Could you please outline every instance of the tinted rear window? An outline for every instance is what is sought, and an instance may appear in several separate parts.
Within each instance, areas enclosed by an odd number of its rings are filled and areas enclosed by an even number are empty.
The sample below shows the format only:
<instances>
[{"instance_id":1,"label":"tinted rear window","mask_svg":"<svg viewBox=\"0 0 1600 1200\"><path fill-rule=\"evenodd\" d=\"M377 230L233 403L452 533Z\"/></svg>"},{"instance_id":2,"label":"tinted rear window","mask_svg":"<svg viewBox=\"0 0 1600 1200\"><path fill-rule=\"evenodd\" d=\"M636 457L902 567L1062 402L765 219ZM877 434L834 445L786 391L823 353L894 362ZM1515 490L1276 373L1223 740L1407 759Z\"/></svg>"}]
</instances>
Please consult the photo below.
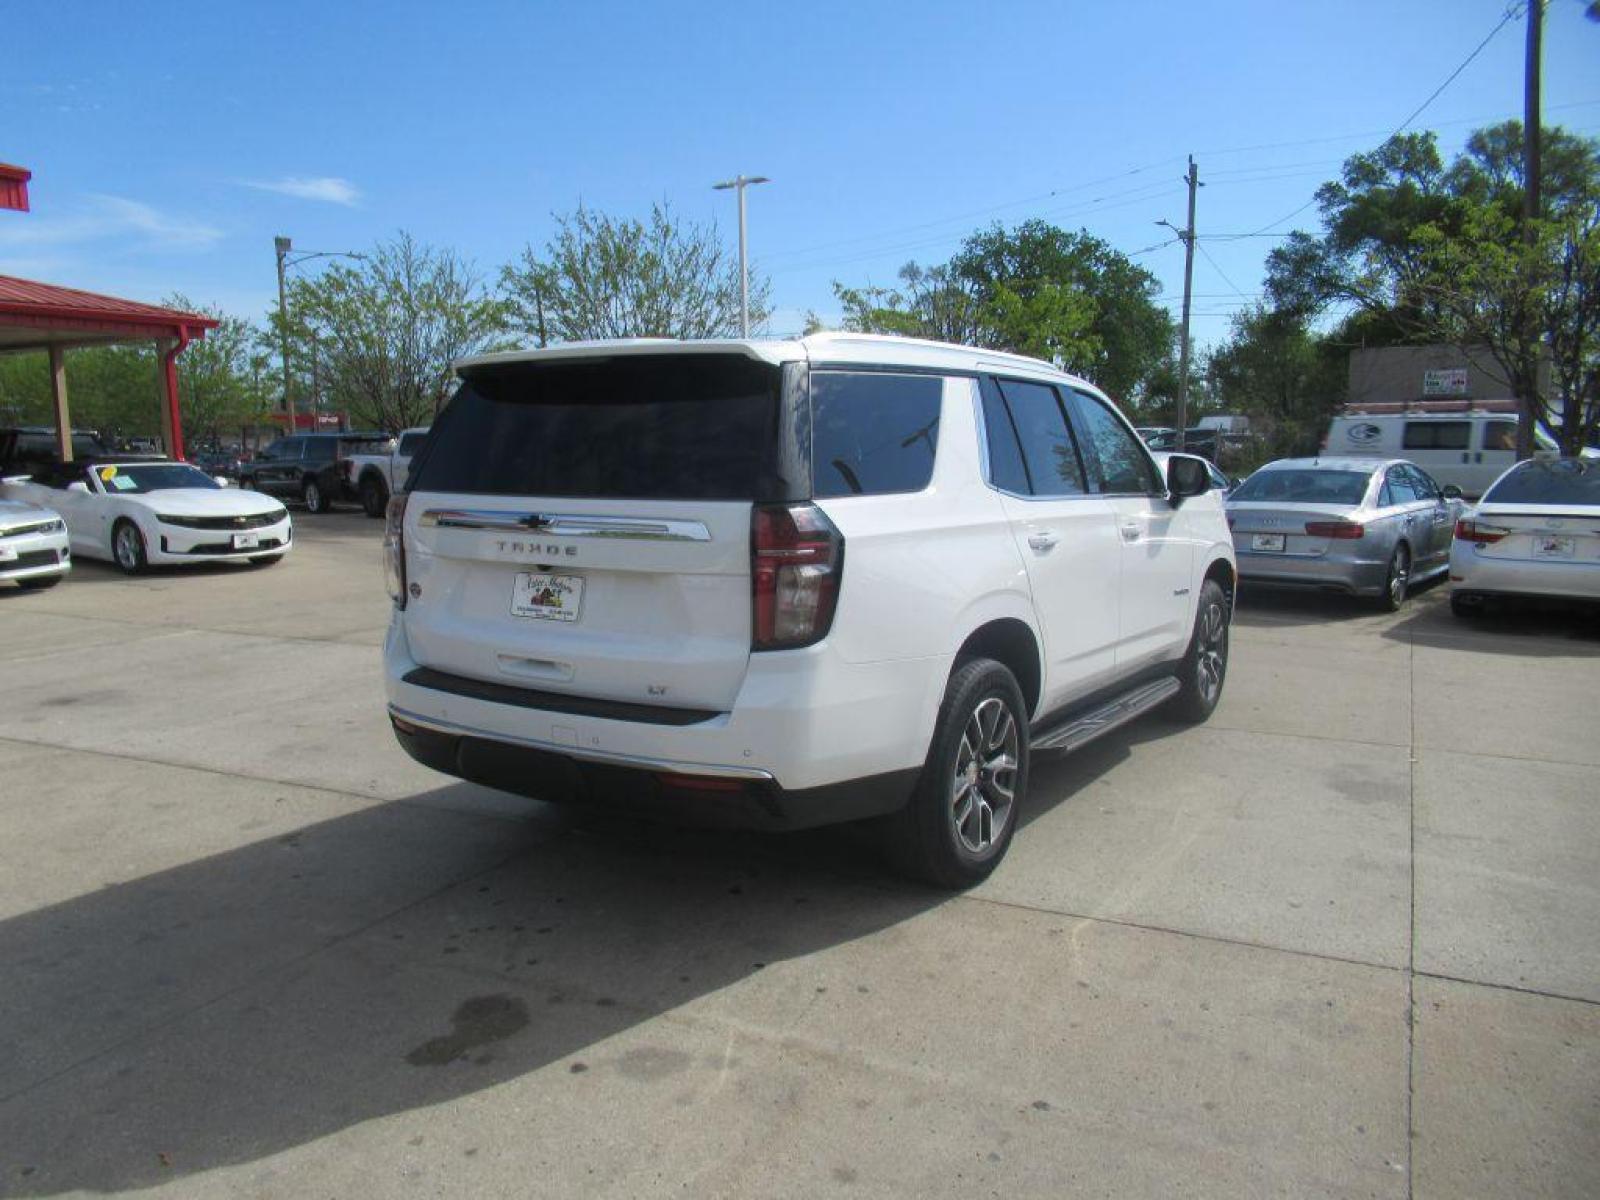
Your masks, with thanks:
<instances>
[{"instance_id":1,"label":"tinted rear window","mask_svg":"<svg viewBox=\"0 0 1600 1200\"><path fill-rule=\"evenodd\" d=\"M1230 502L1266 502L1360 504L1365 494L1370 478L1370 473L1339 470L1295 469L1259 470L1230 494Z\"/></svg>"},{"instance_id":2,"label":"tinted rear window","mask_svg":"<svg viewBox=\"0 0 1600 1200\"><path fill-rule=\"evenodd\" d=\"M813 441L813 495L820 497L919 492L929 485L934 464L943 387L940 377L818 371L811 374Z\"/></svg>"},{"instance_id":3,"label":"tinted rear window","mask_svg":"<svg viewBox=\"0 0 1600 1200\"><path fill-rule=\"evenodd\" d=\"M1505 477L1483 496L1481 503L1516 503L1560 506L1565 505L1600 506L1600 461L1569 459L1556 462L1529 462Z\"/></svg>"},{"instance_id":4,"label":"tinted rear window","mask_svg":"<svg viewBox=\"0 0 1600 1200\"><path fill-rule=\"evenodd\" d=\"M412 490L505 495L679 499L759 499L775 495L780 369L739 356L678 354L573 362L528 362L497 364L472 369L432 430L411 480Z\"/></svg>"}]
</instances>

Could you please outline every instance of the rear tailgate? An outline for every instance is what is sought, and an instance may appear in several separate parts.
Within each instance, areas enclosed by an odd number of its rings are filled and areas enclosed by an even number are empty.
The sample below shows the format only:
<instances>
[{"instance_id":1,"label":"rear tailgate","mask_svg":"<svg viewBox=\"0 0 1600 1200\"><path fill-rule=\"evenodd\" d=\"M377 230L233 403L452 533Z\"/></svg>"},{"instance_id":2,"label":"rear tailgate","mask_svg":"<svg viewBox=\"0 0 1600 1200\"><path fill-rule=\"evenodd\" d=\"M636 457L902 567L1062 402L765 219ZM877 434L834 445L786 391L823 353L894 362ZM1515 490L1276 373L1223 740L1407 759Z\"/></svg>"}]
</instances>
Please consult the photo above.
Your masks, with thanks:
<instances>
[{"instance_id":1,"label":"rear tailgate","mask_svg":"<svg viewBox=\"0 0 1600 1200\"><path fill-rule=\"evenodd\" d=\"M751 649L751 509L756 501L782 498L787 483L777 463L781 368L737 355L658 354L573 362L525 360L472 369L419 455L404 522L409 592L403 620L412 655L422 667L469 679L606 700L718 711L730 709L745 677Z\"/></svg>"},{"instance_id":2,"label":"rear tailgate","mask_svg":"<svg viewBox=\"0 0 1600 1200\"><path fill-rule=\"evenodd\" d=\"M404 613L411 654L423 666L469 678L614 700L727 710L744 679L751 643L750 502L673 503L529 498L512 503L495 496L414 494L406 514L408 573L418 592Z\"/></svg>"}]
</instances>

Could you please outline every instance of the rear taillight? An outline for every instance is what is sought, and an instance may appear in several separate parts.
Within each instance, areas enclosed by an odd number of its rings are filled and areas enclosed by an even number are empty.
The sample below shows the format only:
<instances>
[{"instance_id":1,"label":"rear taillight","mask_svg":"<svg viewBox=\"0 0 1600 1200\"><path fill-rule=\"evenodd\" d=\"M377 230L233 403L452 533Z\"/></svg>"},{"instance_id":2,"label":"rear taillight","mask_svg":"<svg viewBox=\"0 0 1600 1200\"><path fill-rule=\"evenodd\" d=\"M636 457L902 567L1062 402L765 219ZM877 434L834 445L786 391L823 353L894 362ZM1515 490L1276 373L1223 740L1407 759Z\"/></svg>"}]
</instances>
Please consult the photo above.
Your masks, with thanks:
<instances>
[{"instance_id":1,"label":"rear taillight","mask_svg":"<svg viewBox=\"0 0 1600 1200\"><path fill-rule=\"evenodd\" d=\"M810 504L757 506L752 510L751 559L753 610L752 650L793 649L814 643L828 634L835 610L842 569L844 539L820 509Z\"/></svg>"},{"instance_id":2,"label":"rear taillight","mask_svg":"<svg viewBox=\"0 0 1600 1200\"><path fill-rule=\"evenodd\" d=\"M1470 518L1462 518L1457 521L1454 531L1454 538L1479 544L1491 544L1500 540L1512 532L1508 528L1488 525Z\"/></svg>"},{"instance_id":3,"label":"rear taillight","mask_svg":"<svg viewBox=\"0 0 1600 1200\"><path fill-rule=\"evenodd\" d=\"M391 497L387 505L383 549L383 561L386 584L391 598L398 608L404 609L406 605L407 587L404 541L404 518L408 496L406 492Z\"/></svg>"},{"instance_id":4,"label":"rear taillight","mask_svg":"<svg viewBox=\"0 0 1600 1200\"><path fill-rule=\"evenodd\" d=\"M1357 540L1364 536L1365 528L1359 522L1341 521L1322 521L1306 522L1305 531L1307 535L1338 540Z\"/></svg>"}]
</instances>

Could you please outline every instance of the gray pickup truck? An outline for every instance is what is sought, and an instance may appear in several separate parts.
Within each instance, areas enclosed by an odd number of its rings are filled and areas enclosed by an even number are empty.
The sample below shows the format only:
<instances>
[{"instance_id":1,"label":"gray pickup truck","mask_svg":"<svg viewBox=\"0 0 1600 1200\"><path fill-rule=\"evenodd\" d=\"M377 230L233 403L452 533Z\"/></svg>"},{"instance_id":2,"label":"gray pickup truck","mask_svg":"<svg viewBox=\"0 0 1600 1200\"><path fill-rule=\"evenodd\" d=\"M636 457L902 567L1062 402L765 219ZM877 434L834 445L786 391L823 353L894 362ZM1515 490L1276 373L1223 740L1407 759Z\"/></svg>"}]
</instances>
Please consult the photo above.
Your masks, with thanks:
<instances>
[{"instance_id":1,"label":"gray pickup truck","mask_svg":"<svg viewBox=\"0 0 1600 1200\"><path fill-rule=\"evenodd\" d=\"M343 460L346 477L344 482L346 489L358 499L368 517L383 518L390 495L404 490L411 461L429 433L429 427L416 427L401 431L388 454L354 454Z\"/></svg>"}]
</instances>

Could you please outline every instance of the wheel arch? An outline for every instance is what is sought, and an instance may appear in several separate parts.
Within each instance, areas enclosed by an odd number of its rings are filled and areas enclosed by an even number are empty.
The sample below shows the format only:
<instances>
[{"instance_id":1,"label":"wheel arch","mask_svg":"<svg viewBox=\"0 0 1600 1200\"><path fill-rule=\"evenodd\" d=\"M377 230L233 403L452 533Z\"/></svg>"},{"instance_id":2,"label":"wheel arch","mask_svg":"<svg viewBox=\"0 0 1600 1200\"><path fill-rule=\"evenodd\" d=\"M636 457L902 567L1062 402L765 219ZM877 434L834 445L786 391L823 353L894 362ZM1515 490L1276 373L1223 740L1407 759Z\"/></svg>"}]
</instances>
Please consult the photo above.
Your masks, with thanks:
<instances>
[{"instance_id":1,"label":"wheel arch","mask_svg":"<svg viewBox=\"0 0 1600 1200\"><path fill-rule=\"evenodd\" d=\"M1037 711L1042 696L1043 676L1043 661L1041 644L1033 628L1026 622L1014 616L1001 616L987 620L969 633L957 650L952 670L965 661L975 658L990 658L1007 667L1016 679L1030 715Z\"/></svg>"}]
</instances>

